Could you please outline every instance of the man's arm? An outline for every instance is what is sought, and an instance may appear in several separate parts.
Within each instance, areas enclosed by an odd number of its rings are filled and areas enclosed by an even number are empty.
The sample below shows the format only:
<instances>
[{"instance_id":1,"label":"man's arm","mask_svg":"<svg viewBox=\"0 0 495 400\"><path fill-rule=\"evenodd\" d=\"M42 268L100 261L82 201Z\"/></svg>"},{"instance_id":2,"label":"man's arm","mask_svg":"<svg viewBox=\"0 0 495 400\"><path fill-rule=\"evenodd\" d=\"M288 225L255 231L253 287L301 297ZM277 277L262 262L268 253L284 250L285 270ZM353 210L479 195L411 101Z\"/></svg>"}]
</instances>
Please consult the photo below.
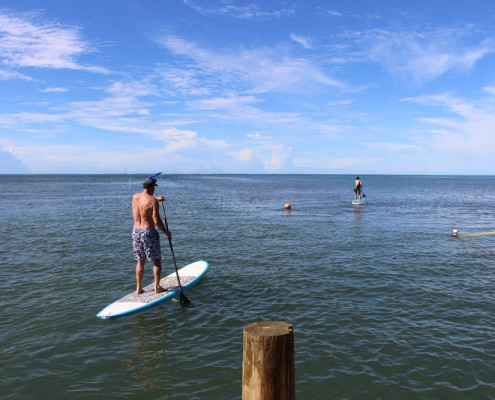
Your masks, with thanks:
<instances>
[{"instance_id":1,"label":"man's arm","mask_svg":"<svg viewBox=\"0 0 495 400\"><path fill-rule=\"evenodd\" d=\"M155 224L161 231L165 233L166 236L171 240L172 236L171 232L167 230L159 213L159 209L158 202L159 201L155 200L153 208L153 219Z\"/></svg>"}]
</instances>

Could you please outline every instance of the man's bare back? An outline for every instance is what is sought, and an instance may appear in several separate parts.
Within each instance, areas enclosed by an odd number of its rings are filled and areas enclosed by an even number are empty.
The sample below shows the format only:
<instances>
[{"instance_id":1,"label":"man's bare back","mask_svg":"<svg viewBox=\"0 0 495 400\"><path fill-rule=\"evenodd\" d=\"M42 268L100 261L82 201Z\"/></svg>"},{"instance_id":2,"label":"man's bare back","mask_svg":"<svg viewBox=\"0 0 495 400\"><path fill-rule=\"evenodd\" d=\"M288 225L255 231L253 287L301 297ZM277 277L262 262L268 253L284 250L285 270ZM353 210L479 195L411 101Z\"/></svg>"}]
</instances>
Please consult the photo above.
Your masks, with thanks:
<instances>
[{"instance_id":1,"label":"man's bare back","mask_svg":"<svg viewBox=\"0 0 495 400\"><path fill-rule=\"evenodd\" d=\"M137 193L133 196L132 207L134 219L134 228L139 228L143 229L148 228L153 228L157 224L155 214L158 213L158 201L152 196L145 192Z\"/></svg>"}]
</instances>

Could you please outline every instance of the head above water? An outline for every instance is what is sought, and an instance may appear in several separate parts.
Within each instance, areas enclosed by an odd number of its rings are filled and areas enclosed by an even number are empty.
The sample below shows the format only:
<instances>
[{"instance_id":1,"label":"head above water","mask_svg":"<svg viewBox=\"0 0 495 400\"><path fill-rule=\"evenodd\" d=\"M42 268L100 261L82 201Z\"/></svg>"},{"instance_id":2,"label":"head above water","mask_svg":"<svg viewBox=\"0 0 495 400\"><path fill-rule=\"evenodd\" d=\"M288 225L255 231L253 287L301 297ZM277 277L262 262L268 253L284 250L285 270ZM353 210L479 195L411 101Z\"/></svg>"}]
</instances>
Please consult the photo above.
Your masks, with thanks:
<instances>
[{"instance_id":1,"label":"head above water","mask_svg":"<svg viewBox=\"0 0 495 400\"><path fill-rule=\"evenodd\" d=\"M361 178L358 176L357 175L356 180L359 180Z\"/></svg>"},{"instance_id":2,"label":"head above water","mask_svg":"<svg viewBox=\"0 0 495 400\"><path fill-rule=\"evenodd\" d=\"M154 188L154 187L159 185L156 183L156 179L147 179L143 184L143 188L146 189Z\"/></svg>"}]
</instances>

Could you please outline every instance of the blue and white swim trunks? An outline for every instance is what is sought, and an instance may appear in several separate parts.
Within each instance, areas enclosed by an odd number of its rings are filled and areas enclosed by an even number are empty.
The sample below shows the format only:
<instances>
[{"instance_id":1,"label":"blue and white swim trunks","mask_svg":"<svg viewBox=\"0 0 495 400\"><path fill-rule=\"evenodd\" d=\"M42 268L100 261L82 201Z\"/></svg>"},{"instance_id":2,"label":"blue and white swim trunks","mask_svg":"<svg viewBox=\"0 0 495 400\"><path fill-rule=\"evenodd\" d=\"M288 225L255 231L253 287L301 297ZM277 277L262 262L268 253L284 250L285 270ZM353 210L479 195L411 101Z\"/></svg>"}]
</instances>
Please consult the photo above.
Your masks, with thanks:
<instances>
[{"instance_id":1,"label":"blue and white swim trunks","mask_svg":"<svg viewBox=\"0 0 495 400\"><path fill-rule=\"evenodd\" d=\"M158 231L154 228L134 228L132 232L132 238L134 258L137 260L142 260L147 259L148 261L152 261L157 259L161 259L161 255L160 240Z\"/></svg>"}]
</instances>

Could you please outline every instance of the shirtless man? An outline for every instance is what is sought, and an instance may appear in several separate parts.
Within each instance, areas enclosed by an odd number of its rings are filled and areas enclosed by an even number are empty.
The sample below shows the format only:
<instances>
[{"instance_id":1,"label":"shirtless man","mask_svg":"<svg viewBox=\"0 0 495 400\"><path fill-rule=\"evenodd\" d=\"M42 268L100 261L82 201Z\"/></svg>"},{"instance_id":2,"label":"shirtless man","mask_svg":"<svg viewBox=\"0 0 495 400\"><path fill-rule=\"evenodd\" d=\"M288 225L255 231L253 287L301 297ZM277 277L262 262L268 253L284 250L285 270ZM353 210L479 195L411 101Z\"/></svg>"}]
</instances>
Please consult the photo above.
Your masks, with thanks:
<instances>
[{"instance_id":1,"label":"shirtless man","mask_svg":"<svg viewBox=\"0 0 495 400\"><path fill-rule=\"evenodd\" d=\"M355 181L355 185L354 192L355 193L354 197L354 201L356 201L358 194L359 196L359 201L361 201L361 195L362 183L359 177L360 176L357 176Z\"/></svg>"},{"instance_id":2,"label":"shirtless man","mask_svg":"<svg viewBox=\"0 0 495 400\"><path fill-rule=\"evenodd\" d=\"M172 237L171 233L167 230L160 216L158 201L165 201L164 196L153 197L157 185L155 179L148 179L143 184L143 192L134 194L132 201L132 207L134 219L134 227L132 232L133 248L134 257L137 261L136 270L136 280L137 282L136 293L140 294L144 292L142 284L146 259L153 262L153 272L155 284L155 292L158 293L165 291L160 285L160 280L162 267L161 262L161 254L159 233L155 228L155 224L168 238Z\"/></svg>"}]
</instances>

